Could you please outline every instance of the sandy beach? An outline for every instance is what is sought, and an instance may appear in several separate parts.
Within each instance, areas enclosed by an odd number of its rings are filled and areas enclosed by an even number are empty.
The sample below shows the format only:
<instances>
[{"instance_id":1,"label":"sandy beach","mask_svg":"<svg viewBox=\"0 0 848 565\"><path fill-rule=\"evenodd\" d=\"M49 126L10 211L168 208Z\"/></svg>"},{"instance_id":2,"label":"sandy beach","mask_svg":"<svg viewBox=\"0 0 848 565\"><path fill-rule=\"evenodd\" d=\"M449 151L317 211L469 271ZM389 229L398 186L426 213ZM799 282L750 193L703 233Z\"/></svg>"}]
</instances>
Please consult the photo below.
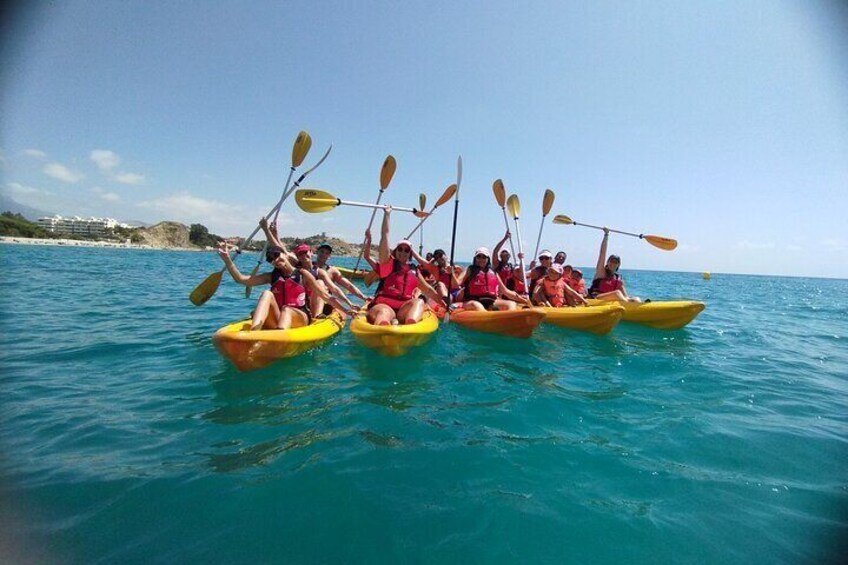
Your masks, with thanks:
<instances>
[{"instance_id":1,"label":"sandy beach","mask_svg":"<svg viewBox=\"0 0 848 565\"><path fill-rule=\"evenodd\" d=\"M193 251L191 252L204 251L210 251L213 249L159 247L143 244L137 244L121 242L80 240L64 239L43 239L19 237L0 236L0 243L9 244L40 245L79 247L114 248L148 250Z\"/></svg>"}]
</instances>

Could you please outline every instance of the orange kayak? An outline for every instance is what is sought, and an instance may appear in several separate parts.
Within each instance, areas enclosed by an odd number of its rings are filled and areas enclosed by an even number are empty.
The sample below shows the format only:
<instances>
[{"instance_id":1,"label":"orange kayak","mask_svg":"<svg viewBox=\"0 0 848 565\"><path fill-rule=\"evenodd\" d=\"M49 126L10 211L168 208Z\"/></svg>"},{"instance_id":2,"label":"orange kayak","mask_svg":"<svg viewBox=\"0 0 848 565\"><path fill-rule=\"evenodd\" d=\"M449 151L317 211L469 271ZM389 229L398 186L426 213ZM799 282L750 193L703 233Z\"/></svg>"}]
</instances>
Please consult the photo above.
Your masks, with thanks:
<instances>
[{"instance_id":1,"label":"orange kayak","mask_svg":"<svg viewBox=\"0 0 848 565\"><path fill-rule=\"evenodd\" d=\"M537 308L495 311L479 311L458 309L450 314L450 321L473 330L520 338L529 338L546 316L545 312Z\"/></svg>"},{"instance_id":2,"label":"orange kayak","mask_svg":"<svg viewBox=\"0 0 848 565\"><path fill-rule=\"evenodd\" d=\"M575 330L588 332L603 336L608 333L619 323L625 311L624 307L617 303L609 302L595 306L581 307L540 307L547 314L544 323Z\"/></svg>"},{"instance_id":3,"label":"orange kayak","mask_svg":"<svg viewBox=\"0 0 848 565\"><path fill-rule=\"evenodd\" d=\"M223 327L213 335L212 340L219 352L241 371L247 371L264 367L277 360L298 355L321 344L340 331L345 322L337 312L325 318L316 320L307 326L286 330L250 330L251 320L239 321Z\"/></svg>"}]
</instances>

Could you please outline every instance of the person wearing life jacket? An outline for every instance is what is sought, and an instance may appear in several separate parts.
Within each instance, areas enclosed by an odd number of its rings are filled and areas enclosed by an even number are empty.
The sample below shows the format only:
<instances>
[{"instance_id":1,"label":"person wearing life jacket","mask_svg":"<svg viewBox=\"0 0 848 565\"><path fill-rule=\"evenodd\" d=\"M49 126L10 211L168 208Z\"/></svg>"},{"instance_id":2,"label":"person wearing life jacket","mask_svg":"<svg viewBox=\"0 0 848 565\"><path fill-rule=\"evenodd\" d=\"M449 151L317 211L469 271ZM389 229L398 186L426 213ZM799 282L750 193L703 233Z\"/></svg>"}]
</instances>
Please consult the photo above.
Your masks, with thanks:
<instances>
[{"instance_id":1,"label":"person wearing life jacket","mask_svg":"<svg viewBox=\"0 0 848 565\"><path fill-rule=\"evenodd\" d=\"M421 320L426 307L425 298L429 298L442 307L447 308L443 298L427 282L418 268L409 261L414 256L420 263L427 262L413 250L411 242L402 239L392 250L388 247L391 206L385 206L379 249L378 273L380 280L373 299L368 306L367 317L368 322L375 325L388 325L394 323L413 324ZM371 263L371 231L366 229L363 256Z\"/></svg>"},{"instance_id":2,"label":"person wearing life jacket","mask_svg":"<svg viewBox=\"0 0 848 565\"><path fill-rule=\"evenodd\" d=\"M618 273L621 261L617 255L612 255L604 262L606 254L609 234L608 228L604 228L604 234L600 250L594 278L588 292L589 297L607 301L616 301L622 303L633 302L638 303L642 301L637 297L629 297L626 291L623 280Z\"/></svg>"},{"instance_id":3,"label":"person wearing life jacket","mask_svg":"<svg viewBox=\"0 0 848 565\"><path fill-rule=\"evenodd\" d=\"M333 249L328 243L324 242L316 248L316 257L315 266L319 269L327 272L331 281L339 287L345 289L350 293L365 301L366 297L350 280L343 276L339 270L335 267L330 265L329 262Z\"/></svg>"},{"instance_id":4,"label":"person wearing life jacket","mask_svg":"<svg viewBox=\"0 0 848 565\"><path fill-rule=\"evenodd\" d=\"M459 279L448 264L445 251L441 249L436 249L433 253L433 260L430 262L425 262L421 264L423 270L433 279L428 281L442 297L446 302L448 295L448 288L450 288L452 294L451 298L454 298L459 291L460 285Z\"/></svg>"},{"instance_id":5,"label":"person wearing life jacket","mask_svg":"<svg viewBox=\"0 0 848 565\"><path fill-rule=\"evenodd\" d=\"M553 254L549 250L545 249L538 255L539 266L536 266L536 260L531 261L529 267L530 269L526 277L528 281L530 295L533 296L537 282L546 275L547 269L551 266Z\"/></svg>"},{"instance_id":6,"label":"person wearing life jacket","mask_svg":"<svg viewBox=\"0 0 848 565\"><path fill-rule=\"evenodd\" d=\"M588 304L585 300L585 295L583 291L578 291L575 287L577 283L573 280L573 267L570 265L564 265L562 268L562 278L568 288L566 289L565 296L566 302L568 306L586 305Z\"/></svg>"},{"instance_id":7,"label":"person wearing life jacket","mask_svg":"<svg viewBox=\"0 0 848 565\"><path fill-rule=\"evenodd\" d=\"M539 280L534 293L534 302L539 305L557 307L574 306L577 302L584 305L588 304L585 299L568 286L562 265L555 263L546 271L546 276Z\"/></svg>"},{"instance_id":8,"label":"person wearing life jacket","mask_svg":"<svg viewBox=\"0 0 848 565\"><path fill-rule=\"evenodd\" d=\"M230 274L237 283L247 286L271 285L270 289L262 292L252 316L251 330L270 329L287 329L305 326L311 323L312 315L308 305L306 295L308 290L327 301L344 315L353 313L347 310L321 287L309 271L295 267L281 248L272 245L266 249L266 261L275 268L270 272L249 276L242 274L230 258L228 246L222 242L218 248L218 253Z\"/></svg>"},{"instance_id":9,"label":"person wearing life jacket","mask_svg":"<svg viewBox=\"0 0 848 565\"><path fill-rule=\"evenodd\" d=\"M515 282L512 274L515 267L510 261L511 256L509 251L502 248L505 242L512 237L508 229L504 236L495 247L492 253L493 258L492 263L494 269L509 290L515 290Z\"/></svg>"},{"instance_id":10,"label":"person wearing life jacket","mask_svg":"<svg viewBox=\"0 0 848 565\"><path fill-rule=\"evenodd\" d=\"M475 250L473 262L466 270L461 282L461 290L457 296L457 301L461 301L464 310L513 310L517 308L517 303L529 305L529 301L524 297L506 287L491 265L490 253L487 248L482 247ZM499 298L506 295L507 299Z\"/></svg>"},{"instance_id":11,"label":"person wearing life jacket","mask_svg":"<svg viewBox=\"0 0 848 565\"><path fill-rule=\"evenodd\" d=\"M570 286L583 297L587 297L586 285L585 281L582 276L582 271L578 269L572 269L572 282Z\"/></svg>"},{"instance_id":12,"label":"person wearing life jacket","mask_svg":"<svg viewBox=\"0 0 848 565\"><path fill-rule=\"evenodd\" d=\"M312 263L312 255L310 247L306 243L297 244L292 252L288 252L279 237L274 223L269 225L266 218L260 218L259 223L270 245L274 246L282 250L282 252L294 266L308 270L318 282L320 286L346 304L349 308L353 308L353 304L343 292L338 288L325 270L320 270ZM307 298L310 304L311 311L315 317L324 317L330 313L323 299L318 295L307 289Z\"/></svg>"}]
</instances>

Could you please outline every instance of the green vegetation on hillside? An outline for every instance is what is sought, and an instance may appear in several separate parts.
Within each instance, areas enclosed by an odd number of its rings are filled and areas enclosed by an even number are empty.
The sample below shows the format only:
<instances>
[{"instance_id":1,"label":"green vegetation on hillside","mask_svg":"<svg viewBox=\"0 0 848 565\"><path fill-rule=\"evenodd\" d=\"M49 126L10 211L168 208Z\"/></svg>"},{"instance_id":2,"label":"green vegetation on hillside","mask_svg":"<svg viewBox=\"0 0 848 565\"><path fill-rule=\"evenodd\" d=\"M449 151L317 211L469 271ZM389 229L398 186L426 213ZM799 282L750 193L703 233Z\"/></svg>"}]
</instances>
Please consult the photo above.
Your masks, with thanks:
<instances>
[{"instance_id":1,"label":"green vegetation on hillside","mask_svg":"<svg viewBox=\"0 0 848 565\"><path fill-rule=\"evenodd\" d=\"M189 241L193 244L202 247L215 247L219 241L220 241L224 238L215 234L210 234L207 228L201 224L191 224L189 232Z\"/></svg>"},{"instance_id":2,"label":"green vegetation on hillside","mask_svg":"<svg viewBox=\"0 0 848 565\"><path fill-rule=\"evenodd\" d=\"M33 238L51 238L55 236L34 223L29 221L20 214L15 214L9 211L0 214L0 235L7 236Z\"/></svg>"}]
</instances>

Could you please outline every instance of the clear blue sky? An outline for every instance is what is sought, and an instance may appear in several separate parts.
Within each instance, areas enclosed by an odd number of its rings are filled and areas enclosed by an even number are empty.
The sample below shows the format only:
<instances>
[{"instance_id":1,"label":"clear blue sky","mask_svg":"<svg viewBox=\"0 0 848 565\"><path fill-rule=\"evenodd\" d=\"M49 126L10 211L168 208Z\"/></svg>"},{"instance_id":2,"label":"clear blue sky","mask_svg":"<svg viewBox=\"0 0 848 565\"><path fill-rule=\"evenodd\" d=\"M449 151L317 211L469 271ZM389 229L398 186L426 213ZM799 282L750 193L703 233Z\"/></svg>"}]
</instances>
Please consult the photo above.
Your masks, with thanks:
<instances>
[{"instance_id":1,"label":"clear blue sky","mask_svg":"<svg viewBox=\"0 0 848 565\"><path fill-rule=\"evenodd\" d=\"M299 129L307 130L315 140L306 167L332 142L332 156L308 183L351 200L374 201L380 167L387 153L396 156L399 168L384 200L399 205L413 206L423 190L431 203L454 179L457 154L465 161L457 252L466 261L477 245L493 246L503 232L503 219L490 190L497 177L522 198L522 237L529 255L538 235L543 189L552 188L557 196L552 214L568 214L574 220L678 238L680 247L669 254L631 237L613 237L611 247L629 268L848 277L848 17L841 2L727 1L691 2L212 2L70 1L19 5L6 22L0 74L2 194L24 204L67 215L108 215L123 220L201 222L220 235L246 235L279 196L288 171L292 143ZM305 215L290 201L283 208L287 236L325 232L358 241L369 216L367 209L341 208L324 215ZM568 250L570 263L594 265L600 233L590 229L546 224L542 247ZM425 224L426 248L449 247L452 202ZM395 213L394 236L407 235L413 219Z\"/></svg>"}]
</instances>

